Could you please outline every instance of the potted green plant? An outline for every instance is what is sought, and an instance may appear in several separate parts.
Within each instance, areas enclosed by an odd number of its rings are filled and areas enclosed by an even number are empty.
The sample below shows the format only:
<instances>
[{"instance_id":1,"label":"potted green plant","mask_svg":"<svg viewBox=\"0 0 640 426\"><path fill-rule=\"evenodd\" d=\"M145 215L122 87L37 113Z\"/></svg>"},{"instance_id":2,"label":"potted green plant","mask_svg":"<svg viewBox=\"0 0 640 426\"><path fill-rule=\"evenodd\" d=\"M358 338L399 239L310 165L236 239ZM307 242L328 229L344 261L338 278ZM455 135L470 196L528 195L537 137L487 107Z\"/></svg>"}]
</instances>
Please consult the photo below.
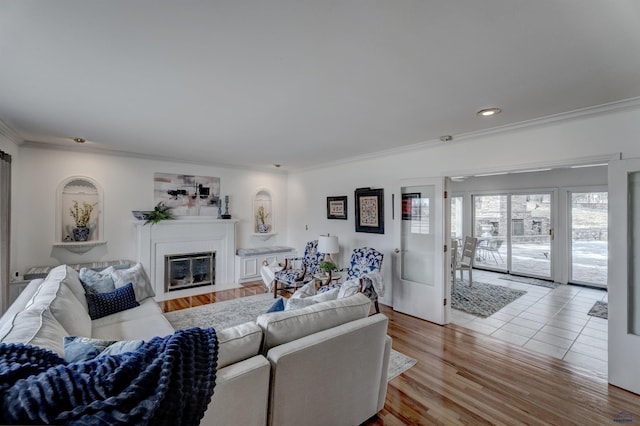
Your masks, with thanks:
<instances>
[{"instance_id":1,"label":"potted green plant","mask_svg":"<svg viewBox=\"0 0 640 426\"><path fill-rule=\"evenodd\" d=\"M332 271L337 271L339 270L339 266L335 263L331 261L323 260L325 261L321 261L319 265L319 269L326 275L330 276Z\"/></svg>"},{"instance_id":2,"label":"potted green plant","mask_svg":"<svg viewBox=\"0 0 640 426\"><path fill-rule=\"evenodd\" d=\"M87 241L90 233L90 229L88 226L92 212L97 203L91 204L84 202L82 203L82 207L79 207L78 201L73 200L73 206L69 210L75 222L76 226L73 230L73 236L75 241Z\"/></svg>"},{"instance_id":3,"label":"potted green plant","mask_svg":"<svg viewBox=\"0 0 640 426\"><path fill-rule=\"evenodd\" d=\"M145 215L146 220L144 225L149 224L153 225L163 220L169 220L174 219L173 214L168 206L165 205L164 202L159 202L154 208L154 210L149 212Z\"/></svg>"}]
</instances>

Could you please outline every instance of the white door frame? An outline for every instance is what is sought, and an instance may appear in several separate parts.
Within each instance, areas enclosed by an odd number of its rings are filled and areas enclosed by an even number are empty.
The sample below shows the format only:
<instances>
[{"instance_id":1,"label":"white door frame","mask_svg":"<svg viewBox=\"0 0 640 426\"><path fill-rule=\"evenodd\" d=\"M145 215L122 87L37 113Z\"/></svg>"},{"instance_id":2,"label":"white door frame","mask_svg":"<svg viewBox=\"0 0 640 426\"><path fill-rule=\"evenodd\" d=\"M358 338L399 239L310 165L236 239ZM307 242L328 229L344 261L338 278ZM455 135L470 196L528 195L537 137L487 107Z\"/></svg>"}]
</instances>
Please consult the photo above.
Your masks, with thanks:
<instances>
[{"instance_id":1,"label":"white door frame","mask_svg":"<svg viewBox=\"0 0 640 426\"><path fill-rule=\"evenodd\" d=\"M640 271L637 271L640 254L640 239L629 234L630 213L628 177L630 172L640 172L640 158L636 159L610 161L608 178L609 188L609 247L608 270L608 363L609 383L640 395L640 371L637 367L637 361L640 357L640 329L638 317L640 313ZM640 210L640 200L637 199L632 211L637 215ZM635 255L635 259L630 259L631 254ZM635 221L636 225L640 220L636 217ZM635 266L636 271L629 271ZM633 312L637 314L632 318ZM635 233L640 233L636 228Z\"/></svg>"}]
</instances>

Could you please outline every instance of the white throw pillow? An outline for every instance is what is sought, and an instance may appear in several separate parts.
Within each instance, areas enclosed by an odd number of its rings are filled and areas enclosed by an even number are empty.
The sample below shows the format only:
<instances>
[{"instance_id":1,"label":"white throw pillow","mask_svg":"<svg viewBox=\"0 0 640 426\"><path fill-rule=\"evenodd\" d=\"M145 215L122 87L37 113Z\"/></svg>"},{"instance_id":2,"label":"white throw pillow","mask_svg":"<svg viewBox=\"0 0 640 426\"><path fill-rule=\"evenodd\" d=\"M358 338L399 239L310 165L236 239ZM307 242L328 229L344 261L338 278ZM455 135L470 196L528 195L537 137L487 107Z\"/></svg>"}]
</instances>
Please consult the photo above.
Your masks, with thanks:
<instances>
[{"instance_id":1,"label":"white throw pillow","mask_svg":"<svg viewBox=\"0 0 640 426\"><path fill-rule=\"evenodd\" d=\"M296 299L301 298L305 298L310 297L316 295L316 290L315 283L316 282L312 281L304 285L297 290L295 292L291 297L290 299L292 298Z\"/></svg>"},{"instance_id":2,"label":"white throw pillow","mask_svg":"<svg viewBox=\"0 0 640 426\"><path fill-rule=\"evenodd\" d=\"M151 284L147 276L141 263L137 263L136 265L130 268L121 270L115 269L111 270L110 273L115 285L116 289L126 285L132 282L134 291L136 297L136 301L140 302L150 297L155 297Z\"/></svg>"},{"instance_id":3,"label":"white throw pillow","mask_svg":"<svg viewBox=\"0 0 640 426\"><path fill-rule=\"evenodd\" d=\"M353 279L344 282L341 286L337 297L338 299L354 295L354 294L358 293L360 286L359 279Z\"/></svg>"},{"instance_id":4,"label":"white throw pillow","mask_svg":"<svg viewBox=\"0 0 640 426\"><path fill-rule=\"evenodd\" d=\"M285 307L285 311L289 310L298 309L318 303L332 300L336 300L338 297L339 289L336 288L323 293L308 297L304 298L289 298Z\"/></svg>"}]
</instances>

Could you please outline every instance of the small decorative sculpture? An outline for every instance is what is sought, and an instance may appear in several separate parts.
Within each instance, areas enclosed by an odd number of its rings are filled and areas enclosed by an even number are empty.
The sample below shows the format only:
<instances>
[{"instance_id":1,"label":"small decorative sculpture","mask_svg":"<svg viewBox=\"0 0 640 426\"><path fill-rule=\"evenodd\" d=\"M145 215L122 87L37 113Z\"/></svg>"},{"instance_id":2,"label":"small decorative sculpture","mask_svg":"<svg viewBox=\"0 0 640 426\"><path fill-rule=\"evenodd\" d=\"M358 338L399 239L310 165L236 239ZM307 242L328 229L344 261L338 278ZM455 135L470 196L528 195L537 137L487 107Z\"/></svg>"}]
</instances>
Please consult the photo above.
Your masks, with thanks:
<instances>
[{"instance_id":1,"label":"small decorative sculpture","mask_svg":"<svg viewBox=\"0 0 640 426\"><path fill-rule=\"evenodd\" d=\"M225 195L225 212L222 216L222 219L231 219L231 216L229 212L229 196L227 195Z\"/></svg>"}]
</instances>

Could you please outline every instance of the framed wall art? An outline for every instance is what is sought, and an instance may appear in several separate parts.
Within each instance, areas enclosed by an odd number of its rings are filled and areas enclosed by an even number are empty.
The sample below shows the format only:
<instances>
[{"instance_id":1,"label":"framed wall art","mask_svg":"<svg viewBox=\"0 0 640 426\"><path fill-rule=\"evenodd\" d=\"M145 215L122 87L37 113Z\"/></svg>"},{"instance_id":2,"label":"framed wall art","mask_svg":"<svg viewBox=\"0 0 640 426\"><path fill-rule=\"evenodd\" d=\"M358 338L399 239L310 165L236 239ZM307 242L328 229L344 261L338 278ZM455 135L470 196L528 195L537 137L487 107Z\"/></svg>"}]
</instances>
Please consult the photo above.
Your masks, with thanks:
<instances>
[{"instance_id":1,"label":"framed wall art","mask_svg":"<svg viewBox=\"0 0 640 426\"><path fill-rule=\"evenodd\" d=\"M384 189L359 188L355 190L355 212L356 216L355 231L360 232L384 234Z\"/></svg>"},{"instance_id":2,"label":"framed wall art","mask_svg":"<svg viewBox=\"0 0 640 426\"><path fill-rule=\"evenodd\" d=\"M338 219L347 220L347 196L333 196L331 197L327 197L327 219Z\"/></svg>"},{"instance_id":3,"label":"framed wall art","mask_svg":"<svg viewBox=\"0 0 640 426\"><path fill-rule=\"evenodd\" d=\"M218 206L220 202L220 177L214 177L198 176L155 172L154 175L154 204L160 202L164 202L166 206L170 207L174 216L215 216L218 211Z\"/></svg>"},{"instance_id":4,"label":"framed wall art","mask_svg":"<svg viewBox=\"0 0 640 426\"><path fill-rule=\"evenodd\" d=\"M402 211L401 215L403 220L420 220L420 209L419 202L421 195L420 193L403 193L402 196Z\"/></svg>"}]
</instances>

